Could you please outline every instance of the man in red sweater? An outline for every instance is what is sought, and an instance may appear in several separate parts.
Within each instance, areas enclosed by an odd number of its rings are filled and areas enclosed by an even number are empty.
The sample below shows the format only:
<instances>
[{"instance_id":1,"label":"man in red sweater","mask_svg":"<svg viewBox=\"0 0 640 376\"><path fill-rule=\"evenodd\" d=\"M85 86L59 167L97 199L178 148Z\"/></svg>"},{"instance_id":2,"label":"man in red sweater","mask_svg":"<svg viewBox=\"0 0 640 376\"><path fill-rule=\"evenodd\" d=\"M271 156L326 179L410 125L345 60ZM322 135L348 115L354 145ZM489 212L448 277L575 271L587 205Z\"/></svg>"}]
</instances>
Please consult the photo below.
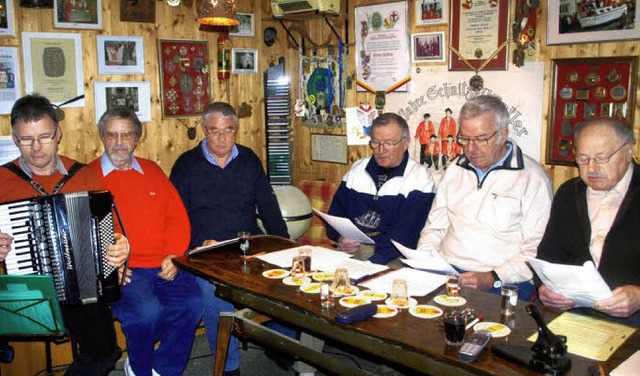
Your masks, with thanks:
<instances>
[{"instance_id":1,"label":"man in red sweater","mask_svg":"<svg viewBox=\"0 0 640 376\"><path fill-rule=\"evenodd\" d=\"M16 101L11 112L11 123L13 140L20 150L21 157L0 167L0 202L5 202L25 199L33 196L96 190L104 189L99 179L90 168L69 158L58 155L58 145L62 137L62 130L59 126L56 111L48 99L37 95L28 95ZM72 338L79 346L79 353L64 375L106 375L115 365L121 353L118 347L111 312L106 304L95 303L84 305L62 305L62 311L65 324ZM109 246L107 253L107 259L110 264L118 267L122 266L129 254L127 240L120 234L115 234L116 243ZM4 261L11 249L12 237L0 230L0 263Z\"/></svg>"},{"instance_id":2,"label":"man in red sweater","mask_svg":"<svg viewBox=\"0 0 640 376\"><path fill-rule=\"evenodd\" d=\"M178 270L171 260L186 251L190 240L190 223L184 206L175 188L157 164L149 160L135 157L133 153L142 133L142 126L134 111L128 107L115 107L105 112L99 120L98 127L105 151L102 157L92 162L90 166L100 177L104 186L113 194L130 241L131 251L129 266L131 270L130 282L124 286L121 299L111 308L121 323L127 342L128 358L124 369L127 375L147 376L159 374L163 376L181 375L186 367L196 328L203 314L202 295L194 277L191 273ZM161 344L154 350L154 343L159 340Z\"/></svg>"}]
</instances>

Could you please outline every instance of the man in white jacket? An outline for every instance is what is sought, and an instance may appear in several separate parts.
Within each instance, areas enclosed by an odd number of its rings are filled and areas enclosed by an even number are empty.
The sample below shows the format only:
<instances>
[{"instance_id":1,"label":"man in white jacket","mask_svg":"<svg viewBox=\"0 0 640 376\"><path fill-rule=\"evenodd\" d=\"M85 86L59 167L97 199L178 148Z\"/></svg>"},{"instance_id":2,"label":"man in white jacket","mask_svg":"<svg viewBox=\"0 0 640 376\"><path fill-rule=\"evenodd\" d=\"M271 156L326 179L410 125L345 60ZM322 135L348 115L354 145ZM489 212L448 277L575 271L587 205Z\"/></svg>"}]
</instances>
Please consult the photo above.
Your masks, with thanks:
<instances>
[{"instance_id":1,"label":"man in white jacket","mask_svg":"<svg viewBox=\"0 0 640 376\"><path fill-rule=\"evenodd\" d=\"M508 139L509 114L506 106L498 97L483 95L472 98L462 106L460 113L457 141L462 147L464 152L447 170L438 188L435 199L418 244L418 250L438 252L461 273L461 286L498 293L503 283L517 284L519 288L519 299L530 300L536 290L531 282L532 273L525 263L527 256L534 257L548 220L552 198L552 188L548 177L540 164L523 153L513 140Z\"/></svg>"}]
</instances>

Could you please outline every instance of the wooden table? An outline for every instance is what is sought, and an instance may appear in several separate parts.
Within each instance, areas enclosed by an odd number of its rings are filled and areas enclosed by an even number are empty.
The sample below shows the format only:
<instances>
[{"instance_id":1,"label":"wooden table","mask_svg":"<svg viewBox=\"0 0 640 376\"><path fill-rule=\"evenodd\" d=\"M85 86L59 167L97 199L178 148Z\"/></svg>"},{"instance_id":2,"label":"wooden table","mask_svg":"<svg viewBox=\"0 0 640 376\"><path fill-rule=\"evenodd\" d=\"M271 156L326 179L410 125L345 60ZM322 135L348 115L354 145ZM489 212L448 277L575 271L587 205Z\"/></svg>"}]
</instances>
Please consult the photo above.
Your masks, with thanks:
<instances>
[{"instance_id":1,"label":"wooden table","mask_svg":"<svg viewBox=\"0 0 640 376\"><path fill-rule=\"evenodd\" d=\"M349 325L337 324L333 318L336 313L346 309L338 304L330 310L323 310L316 294L304 294L296 287L284 285L281 281L264 278L261 273L275 267L256 258L245 261L237 253L227 251L180 257L173 260L180 267L209 280L216 285L216 295L239 306L251 309L221 314L214 370L214 375L222 374L229 337L232 331L253 341L337 374L366 374L363 370L302 346L296 341L281 335L251 321L252 311L281 320L323 339L337 341L374 355L391 363L396 363L423 373L438 375L539 375L534 372L497 356L487 348L473 363L465 363L458 360L457 349L445 346L442 322L438 319L422 319L411 316L408 312L402 311L392 318L380 319L373 318ZM489 346L501 343L531 347L532 343L525 340L537 329L535 322L525 311L526 303L520 302L509 325L513 327L511 334L503 338L494 338ZM466 307L474 308L487 321L500 322L500 297L480 291L463 290L462 295L467 301ZM267 252L294 247L296 243L286 239L270 236L258 236L251 239L251 253ZM608 361L601 364L606 371L610 371L640 348L640 331L636 331L634 335L624 343ZM571 375L588 375L588 367L598 363L569 353L572 362ZM436 305L432 298L443 293L443 287L430 294L417 299L419 303ZM543 307L538 307L546 323L557 316L559 312Z\"/></svg>"}]
</instances>

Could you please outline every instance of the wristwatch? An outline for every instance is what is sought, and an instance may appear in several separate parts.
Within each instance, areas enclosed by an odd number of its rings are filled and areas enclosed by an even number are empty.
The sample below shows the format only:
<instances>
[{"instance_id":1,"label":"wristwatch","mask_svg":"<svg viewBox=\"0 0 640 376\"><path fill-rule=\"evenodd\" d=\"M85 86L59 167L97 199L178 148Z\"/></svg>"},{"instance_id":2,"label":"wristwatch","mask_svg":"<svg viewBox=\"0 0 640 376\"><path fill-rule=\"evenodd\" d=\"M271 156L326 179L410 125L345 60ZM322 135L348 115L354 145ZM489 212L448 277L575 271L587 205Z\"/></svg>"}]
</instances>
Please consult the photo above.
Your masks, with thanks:
<instances>
[{"instance_id":1,"label":"wristwatch","mask_svg":"<svg viewBox=\"0 0 640 376\"><path fill-rule=\"evenodd\" d=\"M499 288L502 286L502 282L499 277L497 273L493 270L489 272L492 274L494 282L493 283L493 288Z\"/></svg>"}]
</instances>

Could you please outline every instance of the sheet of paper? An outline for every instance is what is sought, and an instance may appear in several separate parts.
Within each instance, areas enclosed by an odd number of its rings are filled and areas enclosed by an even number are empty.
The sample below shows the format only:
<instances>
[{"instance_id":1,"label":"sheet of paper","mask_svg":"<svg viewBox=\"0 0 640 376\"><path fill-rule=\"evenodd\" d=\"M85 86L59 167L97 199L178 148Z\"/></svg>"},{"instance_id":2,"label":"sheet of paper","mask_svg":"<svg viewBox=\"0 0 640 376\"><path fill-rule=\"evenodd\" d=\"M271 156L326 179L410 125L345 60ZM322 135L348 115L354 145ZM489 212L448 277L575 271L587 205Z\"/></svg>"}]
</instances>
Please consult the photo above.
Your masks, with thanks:
<instances>
[{"instance_id":1,"label":"sheet of paper","mask_svg":"<svg viewBox=\"0 0 640 376\"><path fill-rule=\"evenodd\" d=\"M460 274L437 252L420 251L408 248L392 239L392 243L406 259L401 259L401 261L415 269L418 269L432 272L440 274Z\"/></svg>"},{"instance_id":2,"label":"sheet of paper","mask_svg":"<svg viewBox=\"0 0 640 376\"><path fill-rule=\"evenodd\" d=\"M388 269L390 269L385 265L376 264L368 261L363 261L352 259L335 259L317 268L322 271L333 272L337 268L347 268L350 279L359 279L368 277Z\"/></svg>"},{"instance_id":3,"label":"sheet of paper","mask_svg":"<svg viewBox=\"0 0 640 376\"><path fill-rule=\"evenodd\" d=\"M596 301L611 297L612 293L610 289L597 270L593 262L589 261L582 266L559 264L550 263L546 261L529 257L528 260L538 276L545 285L553 291L563 295L575 301L577 307L589 307Z\"/></svg>"},{"instance_id":4,"label":"sheet of paper","mask_svg":"<svg viewBox=\"0 0 640 376\"><path fill-rule=\"evenodd\" d=\"M548 324L548 328L556 335L563 335L567 337L567 352L599 361L605 361L634 333L636 329L628 326L595 318L585 315L581 315L569 312L565 312ZM538 333L535 333L527 339L533 343L537 338Z\"/></svg>"},{"instance_id":5,"label":"sheet of paper","mask_svg":"<svg viewBox=\"0 0 640 376\"><path fill-rule=\"evenodd\" d=\"M238 238L234 238L232 239L224 240L212 245L206 246L200 246L192 249L187 252L187 254L192 255L216 249L222 248L226 246L234 243L238 243L239 239Z\"/></svg>"},{"instance_id":6,"label":"sheet of paper","mask_svg":"<svg viewBox=\"0 0 640 376\"><path fill-rule=\"evenodd\" d=\"M613 370L610 372L610 376L634 376L638 375L638 371L640 368L640 351L636 351L631 357L626 360Z\"/></svg>"},{"instance_id":7,"label":"sheet of paper","mask_svg":"<svg viewBox=\"0 0 640 376\"><path fill-rule=\"evenodd\" d=\"M424 296L432 292L441 286L446 282L446 276L408 268L402 268L377 277L375 277L370 280L360 284L361 285L373 290L382 292L391 293L392 284L394 279L405 279L407 282L409 296Z\"/></svg>"},{"instance_id":8,"label":"sheet of paper","mask_svg":"<svg viewBox=\"0 0 640 376\"><path fill-rule=\"evenodd\" d=\"M375 242L361 231L352 221L346 218L334 216L324 213L314 208L313 207L313 211L329 224L332 227L343 237L349 239L356 241L360 243L369 244L375 244Z\"/></svg>"},{"instance_id":9,"label":"sheet of paper","mask_svg":"<svg viewBox=\"0 0 640 376\"><path fill-rule=\"evenodd\" d=\"M298 250L302 248L311 249L311 261L312 268L316 270L327 271L330 266L338 260L344 260L348 259L352 256L346 253L322 247L314 246L299 246L265 254L257 257L260 259L283 268L290 268L292 264L292 258L298 256Z\"/></svg>"}]
</instances>

